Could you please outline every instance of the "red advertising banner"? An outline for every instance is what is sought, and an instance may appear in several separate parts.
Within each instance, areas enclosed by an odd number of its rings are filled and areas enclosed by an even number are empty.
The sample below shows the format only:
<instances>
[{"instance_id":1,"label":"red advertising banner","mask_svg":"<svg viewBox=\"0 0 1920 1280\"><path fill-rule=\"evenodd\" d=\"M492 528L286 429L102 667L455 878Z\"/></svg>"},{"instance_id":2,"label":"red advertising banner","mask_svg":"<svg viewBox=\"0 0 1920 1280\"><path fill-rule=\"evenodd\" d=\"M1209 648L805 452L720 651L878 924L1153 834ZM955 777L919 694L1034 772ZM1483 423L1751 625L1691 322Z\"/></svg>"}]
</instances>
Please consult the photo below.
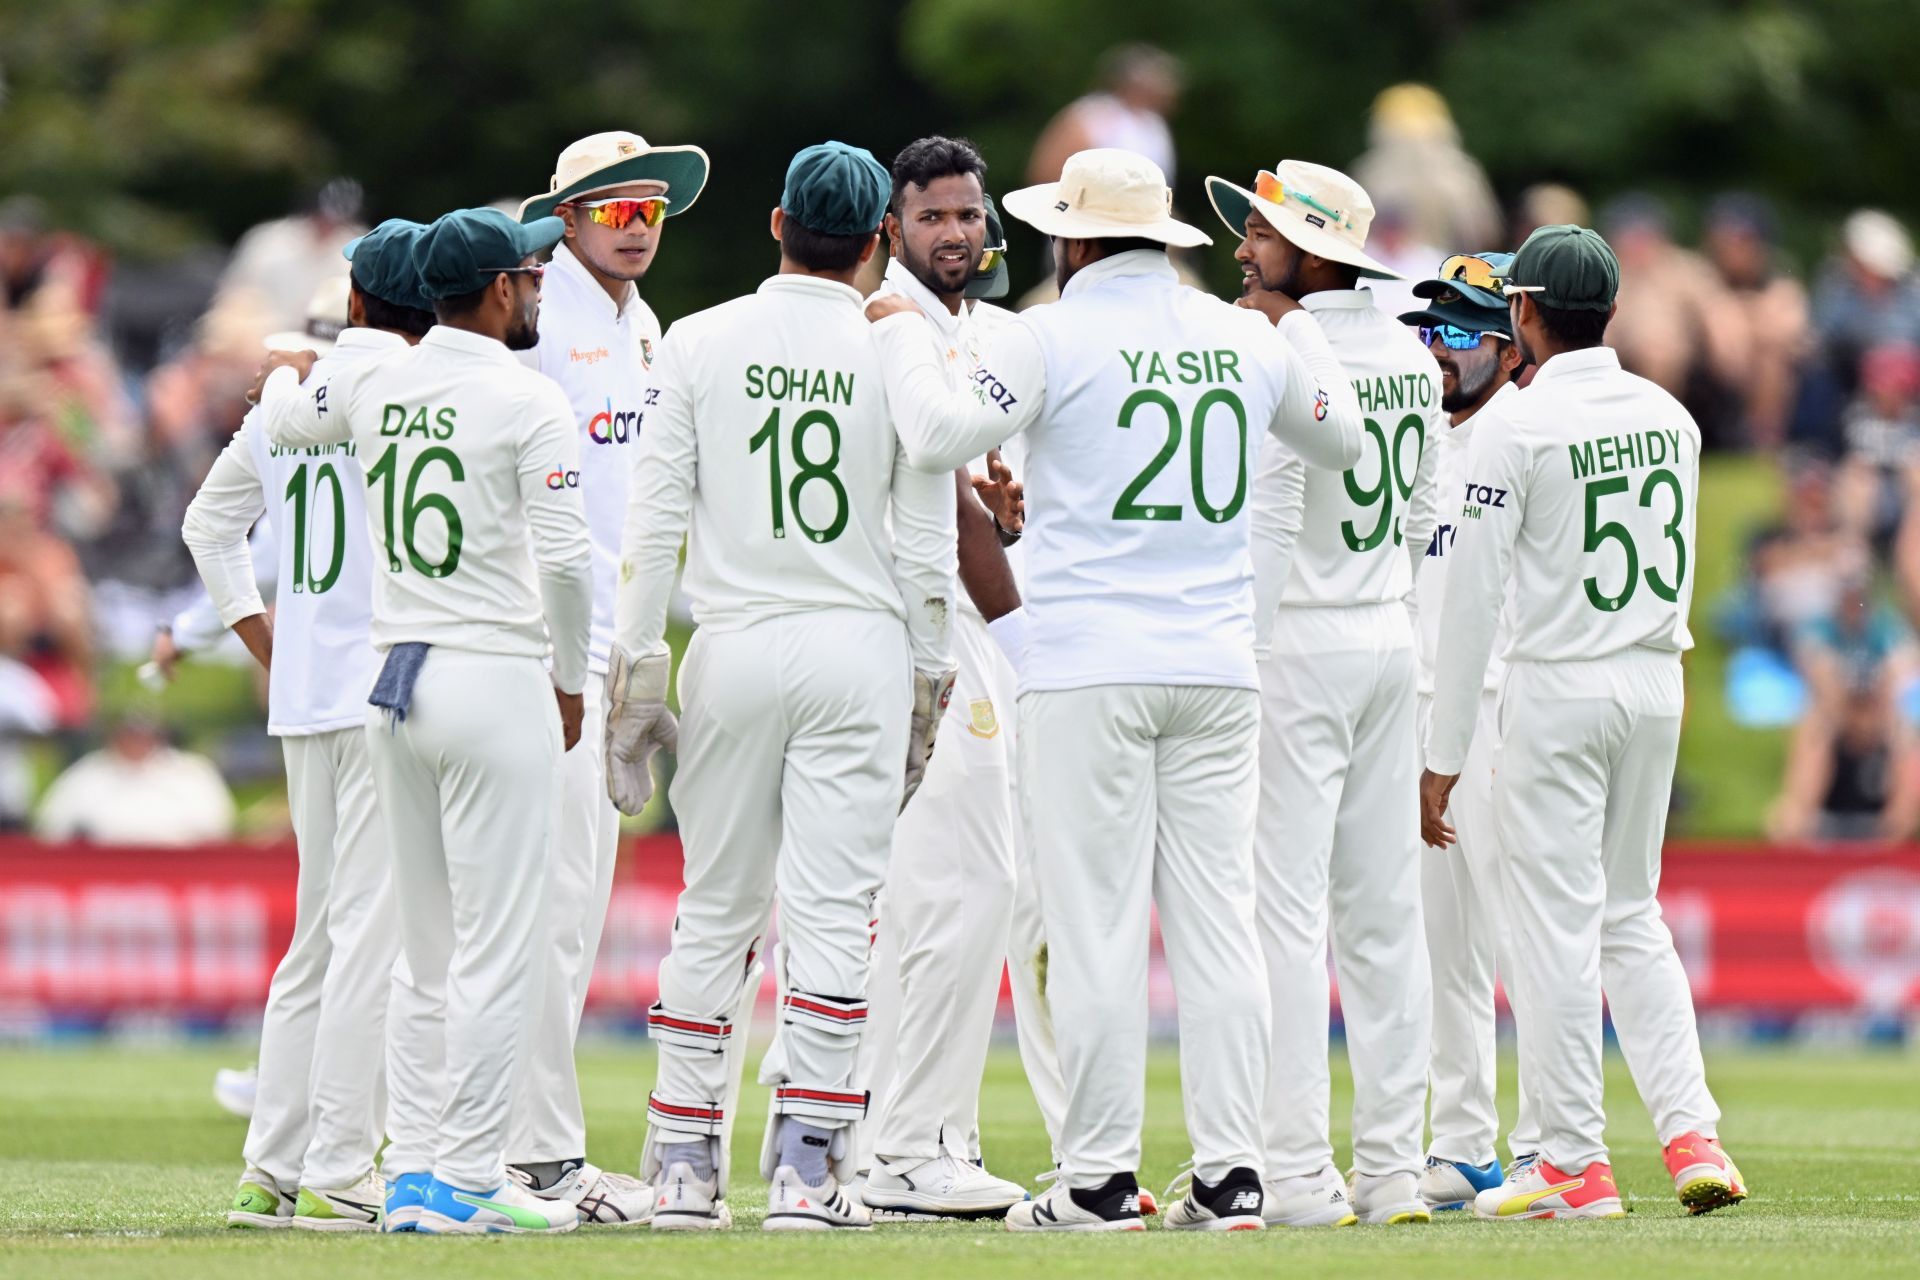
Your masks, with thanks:
<instances>
[{"instance_id":1,"label":"red advertising banner","mask_svg":"<svg viewBox=\"0 0 1920 1280\"><path fill-rule=\"evenodd\" d=\"M0 1023L17 1027L48 1018L102 1019L144 1014L222 1019L244 1014L262 1004L271 973L291 934L297 861L291 844L213 846L194 849L111 849L0 837ZM1788 1015L1817 1011L1885 1013L1920 1008L1920 847L1832 850L1678 844L1667 853L1661 900L1701 1009ZM657 968L669 940L680 869L678 841L661 835L632 841L623 854L591 991L591 1002L604 1016L639 1018L654 998ZM1149 998L1157 1015L1171 1013L1171 987L1156 953Z\"/></svg>"}]
</instances>

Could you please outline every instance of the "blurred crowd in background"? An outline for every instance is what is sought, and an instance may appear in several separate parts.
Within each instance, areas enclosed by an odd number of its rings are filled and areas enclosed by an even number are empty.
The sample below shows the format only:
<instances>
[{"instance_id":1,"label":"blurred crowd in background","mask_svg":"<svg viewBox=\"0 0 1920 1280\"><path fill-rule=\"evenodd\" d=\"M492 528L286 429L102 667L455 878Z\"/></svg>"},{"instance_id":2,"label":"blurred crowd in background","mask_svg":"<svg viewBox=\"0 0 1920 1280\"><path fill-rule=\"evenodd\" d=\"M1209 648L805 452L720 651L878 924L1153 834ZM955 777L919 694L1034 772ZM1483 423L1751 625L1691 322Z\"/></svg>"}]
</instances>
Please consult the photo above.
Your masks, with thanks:
<instances>
[{"instance_id":1,"label":"blurred crowd in background","mask_svg":"<svg viewBox=\"0 0 1920 1280\"><path fill-rule=\"evenodd\" d=\"M1920 283L1909 229L1890 212L1861 208L1831 227L1823 256L1798 262L1784 249L1776 210L1762 196L1729 190L1685 225L1653 194L1581 192L1556 183L1496 191L1435 90L1405 83L1378 95L1364 155L1303 157L1344 166L1369 190L1378 211L1368 249L1413 279L1430 276L1449 253L1511 249L1536 225L1572 221L1597 226L1617 249L1624 278L1609 338L1626 366L1667 388L1693 411L1710 452L1761 456L1785 477L1785 512L1705 510L1701 520L1753 527L1740 584L1727 598L1696 600L1696 636L1730 648L1725 689L1694 689L1693 697L1725 698L1738 724L1794 727L1786 773L1763 825L1778 839L1910 837L1920 823L1919 701L1912 630L1920 605L1920 357ZM63 225L59 210L26 192L0 199L0 827L164 844L225 835L236 819L219 777L273 766L265 744L222 751L219 770L170 743L157 696L131 697L108 718L98 713L101 680L149 658L157 631L193 602L198 586L178 528L199 482L246 412L243 394L271 336L306 333L317 288L345 273L340 247L387 209L364 210L360 186L346 176L318 184L298 209L249 231L229 252L191 252L160 263L123 263ZM1037 135L1024 176L1047 181L1075 149L1128 146L1177 174L1182 67L1170 54L1137 44L1110 52L1092 91L1067 103ZM1040 261L1014 262L1017 284L1047 288ZM1406 286L1379 282L1382 306L1405 310ZM103 803L130 817L108 823L87 816ZM1014 186L1019 167L1003 161L996 186Z\"/></svg>"}]
</instances>

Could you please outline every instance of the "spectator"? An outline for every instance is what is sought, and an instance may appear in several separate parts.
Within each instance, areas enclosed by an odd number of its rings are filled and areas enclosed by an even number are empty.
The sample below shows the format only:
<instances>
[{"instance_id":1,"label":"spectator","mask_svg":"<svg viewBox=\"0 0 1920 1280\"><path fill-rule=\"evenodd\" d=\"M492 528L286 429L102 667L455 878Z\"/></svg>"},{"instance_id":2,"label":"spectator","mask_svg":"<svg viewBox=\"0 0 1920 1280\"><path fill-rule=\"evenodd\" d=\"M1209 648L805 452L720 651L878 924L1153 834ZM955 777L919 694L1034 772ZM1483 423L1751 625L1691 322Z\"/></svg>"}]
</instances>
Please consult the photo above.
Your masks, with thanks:
<instances>
[{"instance_id":1,"label":"spectator","mask_svg":"<svg viewBox=\"0 0 1920 1280\"><path fill-rule=\"evenodd\" d=\"M1872 348L1861 363L1858 392L1840 420L1844 454L1836 497L1841 523L1850 533L1885 554L1914 507L1913 498L1920 490L1920 346L1896 341Z\"/></svg>"},{"instance_id":2,"label":"spectator","mask_svg":"<svg viewBox=\"0 0 1920 1280\"><path fill-rule=\"evenodd\" d=\"M251 294L251 305L264 308L267 331L302 328L309 301L320 284L330 276L346 276L348 268L341 252L346 243L366 230L360 223L362 192L358 182L338 176L319 187L303 212L256 226L243 235L221 280L215 304L216 310L238 293Z\"/></svg>"},{"instance_id":3,"label":"spectator","mask_svg":"<svg viewBox=\"0 0 1920 1280\"><path fill-rule=\"evenodd\" d=\"M1100 59L1097 90L1072 102L1054 116L1033 146L1027 181L1034 184L1057 181L1066 158L1079 151L1092 148L1123 148L1146 156L1161 168L1171 186L1175 171L1174 141L1166 119L1177 107L1182 87L1182 73L1179 61L1159 48L1144 44L1130 44L1108 50Z\"/></svg>"},{"instance_id":4,"label":"spectator","mask_svg":"<svg viewBox=\"0 0 1920 1280\"><path fill-rule=\"evenodd\" d=\"M1913 275L1914 249L1906 229L1890 215L1876 210L1858 210L1843 223L1841 252L1823 268L1814 292L1813 324L1831 369L1843 379L1841 391L1850 394L1860 361L1868 349L1889 342L1920 342L1920 284Z\"/></svg>"},{"instance_id":5,"label":"spectator","mask_svg":"<svg viewBox=\"0 0 1920 1280\"><path fill-rule=\"evenodd\" d=\"M1516 247L1540 226L1569 224L1588 225L1591 220L1587 201L1571 188L1557 183L1539 183L1525 188L1515 206L1511 236L1507 244Z\"/></svg>"},{"instance_id":6,"label":"spectator","mask_svg":"<svg viewBox=\"0 0 1920 1280\"><path fill-rule=\"evenodd\" d=\"M37 526L26 503L0 490L0 655L25 664L44 682L54 698L54 715L62 728L84 725L92 710L91 678L93 650L89 588L73 550L58 538Z\"/></svg>"},{"instance_id":7,"label":"spectator","mask_svg":"<svg viewBox=\"0 0 1920 1280\"><path fill-rule=\"evenodd\" d=\"M1501 210L1480 164L1462 148L1460 135L1444 97L1426 84L1404 83L1382 90L1373 103L1369 129L1369 149L1355 161L1350 172L1372 198L1378 210L1392 211L1404 220L1406 243L1421 248L1416 273L1429 274L1441 257L1426 246L1464 247L1470 251L1503 249ZM1378 253L1370 242L1369 253Z\"/></svg>"},{"instance_id":8,"label":"spectator","mask_svg":"<svg viewBox=\"0 0 1920 1280\"><path fill-rule=\"evenodd\" d=\"M102 844L178 846L231 837L236 813L232 797L214 764L204 757L171 747L157 722L132 715L115 725L104 748L82 757L56 778L42 802L35 823L36 834L48 840L84 839Z\"/></svg>"},{"instance_id":9,"label":"spectator","mask_svg":"<svg viewBox=\"0 0 1920 1280\"><path fill-rule=\"evenodd\" d=\"M1789 471L1785 511L1781 521L1757 534L1749 546L1750 572L1757 614L1756 641L1778 652L1792 655L1797 641L1808 626L1833 615L1839 609L1844 582L1870 572L1870 559L1866 548L1846 531L1836 513L1831 468L1818 459L1796 459Z\"/></svg>"},{"instance_id":10,"label":"spectator","mask_svg":"<svg viewBox=\"0 0 1920 1280\"><path fill-rule=\"evenodd\" d=\"M56 703L53 693L33 670L0 651L0 831L17 831L26 828L33 792L33 771L27 748L28 741L54 733L56 726Z\"/></svg>"},{"instance_id":11,"label":"spectator","mask_svg":"<svg viewBox=\"0 0 1920 1280\"><path fill-rule=\"evenodd\" d=\"M1708 211L1704 249L1741 320L1746 342L1745 372L1736 383L1742 390L1739 434L1750 447L1772 452L1784 442L1796 390L1797 370L1810 350L1811 336L1808 299L1804 287L1781 269L1773 208L1763 197L1730 192L1717 198Z\"/></svg>"}]
</instances>

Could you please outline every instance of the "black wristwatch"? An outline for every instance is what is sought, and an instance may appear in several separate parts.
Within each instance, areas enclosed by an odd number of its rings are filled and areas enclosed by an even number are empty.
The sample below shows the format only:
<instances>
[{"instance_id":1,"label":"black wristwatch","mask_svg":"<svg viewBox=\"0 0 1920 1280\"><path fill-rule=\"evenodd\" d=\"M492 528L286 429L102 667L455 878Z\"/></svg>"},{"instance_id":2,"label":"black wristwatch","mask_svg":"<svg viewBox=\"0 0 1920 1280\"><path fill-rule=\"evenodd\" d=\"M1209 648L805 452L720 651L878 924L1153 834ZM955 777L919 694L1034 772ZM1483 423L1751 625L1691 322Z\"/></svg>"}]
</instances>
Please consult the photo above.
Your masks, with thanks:
<instances>
[{"instance_id":1,"label":"black wristwatch","mask_svg":"<svg viewBox=\"0 0 1920 1280\"><path fill-rule=\"evenodd\" d=\"M1021 539L1023 533L1019 531L1009 531L1002 526L995 514L992 518L995 531L1003 548L1011 547Z\"/></svg>"}]
</instances>

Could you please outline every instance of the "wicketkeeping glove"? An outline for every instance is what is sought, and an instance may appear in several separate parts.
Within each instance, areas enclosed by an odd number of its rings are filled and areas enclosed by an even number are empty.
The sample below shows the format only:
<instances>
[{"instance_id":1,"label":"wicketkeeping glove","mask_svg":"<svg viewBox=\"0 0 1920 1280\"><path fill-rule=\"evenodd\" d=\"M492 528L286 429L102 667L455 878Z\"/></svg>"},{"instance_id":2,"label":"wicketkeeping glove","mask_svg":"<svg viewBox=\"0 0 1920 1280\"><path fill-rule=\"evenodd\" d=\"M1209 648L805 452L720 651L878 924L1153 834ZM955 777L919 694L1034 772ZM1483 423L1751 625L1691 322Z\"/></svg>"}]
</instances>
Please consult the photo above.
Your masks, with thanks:
<instances>
[{"instance_id":1,"label":"wicketkeeping glove","mask_svg":"<svg viewBox=\"0 0 1920 1280\"><path fill-rule=\"evenodd\" d=\"M665 704L671 664L670 654L662 653L632 659L617 645L611 651L606 687L608 710L605 734L605 763L608 795L618 810L632 816L640 813L654 792L650 760L657 750L677 751L678 720Z\"/></svg>"},{"instance_id":2,"label":"wicketkeeping glove","mask_svg":"<svg viewBox=\"0 0 1920 1280\"><path fill-rule=\"evenodd\" d=\"M933 749L939 724L950 701L957 673L952 669L942 672L914 671L914 698L905 772L905 782L902 811L921 785Z\"/></svg>"}]
</instances>

